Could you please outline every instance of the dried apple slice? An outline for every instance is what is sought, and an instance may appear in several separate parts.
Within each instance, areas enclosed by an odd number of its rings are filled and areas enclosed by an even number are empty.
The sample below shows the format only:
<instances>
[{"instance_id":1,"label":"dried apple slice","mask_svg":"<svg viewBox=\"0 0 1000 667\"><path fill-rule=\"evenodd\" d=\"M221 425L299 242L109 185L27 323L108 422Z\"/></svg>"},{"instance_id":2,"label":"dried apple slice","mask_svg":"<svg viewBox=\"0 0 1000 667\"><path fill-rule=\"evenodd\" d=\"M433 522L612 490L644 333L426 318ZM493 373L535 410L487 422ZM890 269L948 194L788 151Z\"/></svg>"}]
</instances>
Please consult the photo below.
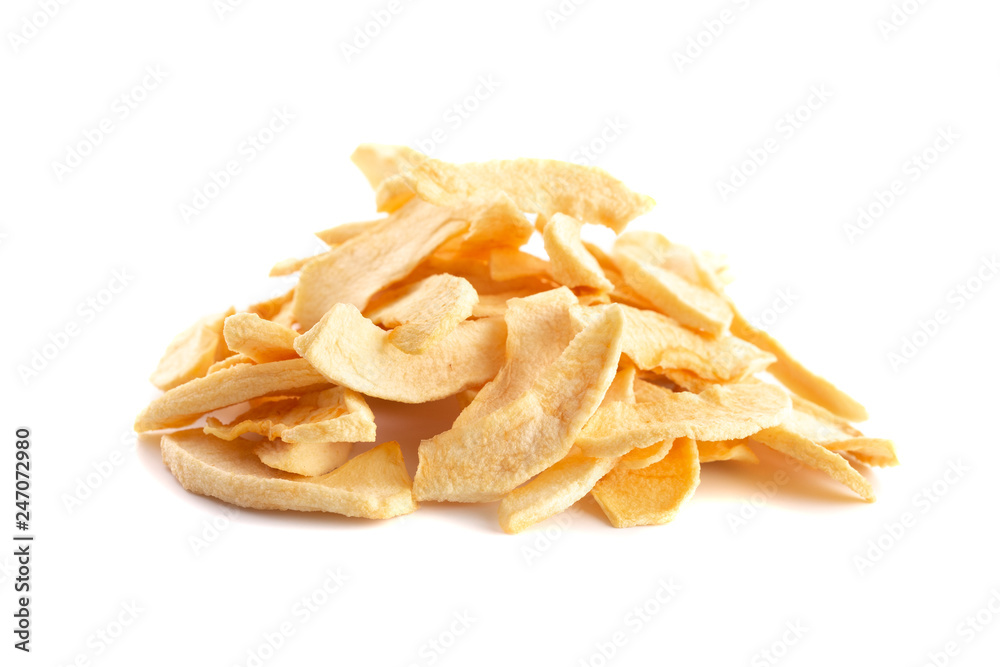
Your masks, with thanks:
<instances>
[{"instance_id":1,"label":"dried apple slice","mask_svg":"<svg viewBox=\"0 0 1000 667\"><path fill-rule=\"evenodd\" d=\"M587 223L604 225L620 233L629 221L649 211L655 203L651 198L635 193L602 169L553 160L529 159L501 160L477 163L453 164L433 159L426 159L400 171L398 177L384 180L376 193L380 212L389 210L409 192L415 192L420 198L438 205L451 205L472 199L481 199L505 192L522 211L536 214L546 221L557 213L564 213Z\"/></svg>"},{"instance_id":2,"label":"dried apple slice","mask_svg":"<svg viewBox=\"0 0 1000 667\"><path fill-rule=\"evenodd\" d=\"M245 355L257 363L294 359L298 356L293 347L293 343L298 334L291 329L275 322L269 321L251 313L237 313L226 318L223 333L227 346L235 352Z\"/></svg>"},{"instance_id":3,"label":"dried apple slice","mask_svg":"<svg viewBox=\"0 0 1000 667\"><path fill-rule=\"evenodd\" d=\"M329 474L318 477L303 477L268 467L246 446L237 442L227 442L196 429L163 435L160 445L164 463L185 489L194 493L214 497L240 507L267 510L319 511L373 519L384 519L409 513L418 508L411 491L411 481L406 470L398 443L387 442L350 460Z\"/></svg>"},{"instance_id":4,"label":"dried apple slice","mask_svg":"<svg viewBox=\"0 0 1000 667\"><path fill-rule=\"evenodd\" d=\"M450 335L420 354L409 355L390 343L389 334L364 317L353 305L336 303L319 323L295 341L295 350L332 383L347 387L366 395L406 403L422 403L437 400L485 383L494 377L502 364L506 328L502 320L489 318L462 322Z\"/></svg>"},{"instance_id":5,"label":"dried apple slice","mask_svg":"<svg viewBox=\"0 0 1000 667\"><path fill-rule=\"evenodd\" d=\"M780 423L789 413L791 406L789 397L783 389L762 383L714 386L699 394L688 392L678 392L665 395L661 400L633 404L617 403L601 407L587 424L577 441L582 453L591 456L618 456L636 448L643 448L664 440L685 437L697 440L721 440L743 438Z\"/></svg>"},{"instance_id":6,"label":"dried apple slice","mask_svg":"<svg viewBox=\"0 0 1000 667\"><path fill-rule=\"evenodd\" d=\"M151 401L136 419L134 426L136 433L183 426L192 423L207 412L264 396L307 391L325 386L329 384L323 375L302 358L261 364L240 364L191 381L170 390Z\"/></svg>"},{"instance_id":7,"label":"dried apple slice","mask_svg":"<svg viewBox=\"0 0 1000 667\"><path fill-rule=\"evenodd\" d=\"M407 286L394 294L391 300L369 314L369 318L377 324L393 328L388 337L389 342L408 354L416 354L424 351L453 332L459 323L469 318L479 299L477 292L467 280L448 274L437 274Z\"/></svg>"},{"instance_id":8,"label":"dried apple slice","mask_svg":"<svg viewBox=\"0 0 1000 667\"><path fill-rule=\"evenodd\" d=\"M204 317L187 329L176 336L171 342L150 378L151 382L160 389L165 391L207 374L211 366L230 354L222 339L223 321L235 311L231 309L225 313Z\"/></svg>"},{"instance_id":9,"label":"dried apple slice","mask_svg":"<svg viewBox=\"0 0 1000 667\"><path fill-rule=\"evenodd\" d=\"M661 255L662 243L670 243L659 234L631 232L618 238L614 244L613 257L628 285L655 305L657 309L686 326L703 331L713 336L719 336L728 329L733 317L732 310L725 299L712 291L690 281L666 267Z\"/></svg>"},{"instance_id":10,"label":"dried apple slice","mask_svg":"<svg viewBox=\"0 0 1000 667\"><path fill-rule=\"evenodd\" d=\"M260 400L247 411L233 419L230 424L224 425L217 419L209 417L204 431L226 440L233 440L247 433L254 433L272 440L279 439L290 444L345 442L374 442L376 438L376 426L373 414L362 395L343 387L335 387L321 391L310 392L297 397Z\"/></svg>"},{"instance_id":11,"label":"dried apple slice","mask_svg":"<svg viewBox=\"0 0 1000 667\"><path fill-rule=\"evenodd\" d=\"M568 453L581 429L599 405L614 377L620 356L624 320L619 309L611 308L573 339L556 361L544 369L521 396L497 410L422 442L418 450L419 463L414 485L415 498L475 502L497 499L561 459Z\"/></svg>"},{"instance_id":12,"label":"dried apple slice","mask_svg":"<svg viewBox=\"0 0 1000 667\"><path fill-rule=\"evenodd\" d=\"M697 444L689 438L680 438L673 443L668 454L658 462L640 469L616 468L595 485L591 493L613 525L619 528L636 526L665 524L673 520L682 505L692 497L700 479L700 468Z\"/></svg>"},{"instance_id":13,"label":"dried apple slice","mask_svg":"<svg viewBox=\"0 0 1000 667\"><path fill-rule=\"evenodd\" d=\"M569 287L587 287L599 290L610 291L614 289L614 285L605 275L596 258L588 252L581 239L582 222L557 212L548 222L543 231L544 247L550 259L550 272L559 283Z\"/></svg>"}]
</instances>

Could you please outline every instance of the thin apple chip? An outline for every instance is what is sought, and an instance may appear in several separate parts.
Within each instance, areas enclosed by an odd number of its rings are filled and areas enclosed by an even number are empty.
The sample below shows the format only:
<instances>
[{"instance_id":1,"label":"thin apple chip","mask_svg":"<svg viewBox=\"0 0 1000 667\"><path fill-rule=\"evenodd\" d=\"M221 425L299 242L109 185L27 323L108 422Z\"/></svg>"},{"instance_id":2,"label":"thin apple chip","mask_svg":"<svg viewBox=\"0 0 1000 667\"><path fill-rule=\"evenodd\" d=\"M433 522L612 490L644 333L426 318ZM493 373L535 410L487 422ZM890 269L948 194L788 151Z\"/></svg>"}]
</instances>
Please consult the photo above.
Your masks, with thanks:
<instances>
[{"instance_id":1,"label":"thin apple chip","mask_svg":"<svg viewBox=\"0 0 1000 667\"><path fill-rule=\"evenodd\" d=\"M375 220L341 224L315 233L318 238L331 247L341 244L363 233L370 232L378 225L385 221L386 217Z\"/></svg>"},{"instance_id":2,"label":"thin apple chip","mask_svg":"<svg viewBox=\"0 0 1000 667\"><path fill-rule=\"evenodd\" d=\"M236 313L226 318L223 331L227 346L233 351L247 356L257 363L263 363L291 359L298 356L293 347L293 343L298 334L291 329L280 324L263 319L253 313Z\"/></svg>"},{"instance_id":3,"label":"thin apple chip","mask_svg":"<svg viewBox=\"0 0 1000 667\"><path fill-rule=\"evenodd\" d=\"M380 325L393 328L388 337L389 342L408 354L417 354L437 343L453 332L459 323L469 318L478 300L478 293L467 280L448 274L437 274L405 287L391 301L368 315L370 320Z\"/></svg>"},{"instance_id":4,"label":"thin apple chip","mask_svg":"<svg viewBox=\"0 0 1000 667\"><path fill-rule=\"evenodd\" d=\"M524 296L558 287L546 276L536 273L531 273L523 277L506 280L495 280L490 273L489 253L484 254L480 253L468 256L459 255L454 252L440 252L446 248L442 247L406 278L406 282L413 282L438 273L447 273L464 278L469 281L480 295L522 292Z\"/></svg>"},{"instance_id":5,"label":"thin apple chip","mask_svg":"<svg viewBox=\"0 0 1000 667\"><path fill-rule=\"evenodd\" d=\"M753 435L754 440L824 473L852 490L867 502L873 502L875 497L874 491L866 479L841 455L826 448L810 439L809 427L800 428L800 412L793 412L788 419L777 426L763 430Z\"/></svg>"},{"instance_id":6,"label":"thin apple chip","mask_svg":"<svg viewBox=\"0 0 1000 667\"><path fill-rule=\"evenodd\" d=\"M433 159L426 159L399 173L399 180L393 179L383 182L376 195L380 211L389 210L406 192L404 184L421 198L434 204L446 206L466 201L491 197L501 192L506 193L522 211L536 214L546 221L557 213L563 213L587 223L604 225L620 233L629 221L649 211L655 203L651 198L635 193L602 169L553 160L527 159L504 160L476 163L453 164Z\"/></svg>"},{"instance_id":7,"label":"thin apple chip","mask_svg":"<svg viewBox=\"0 0 1000 667\"><path fill-rule=\"evenodd\" d=\"M609 254L600 246L594 243L587 241L582 241L584 247L587 251L598 263L605 272L611 271L620 274L617 266Z\"/></svg>"},{"instance_id":8,"label":"thin apple chip","mask_svg":"<svg viewBox=\"0 0 1000 667\"><path fill-rule=\"evenodd\" d=\"M495 281L507 281L531 277L547 277L549 273L549 262L538 257L514 248L496 248L491 251L489 264L490 278Z\"/></svg>"},{"instance_id":9,"label":"thin apple chip","mask_svg":"<svg viewBox=\"0 0 1000 667\"><path fill-rule=\"evenodd\" d=\"M422 403L437 400L483 384L494 377L502 364L506 328L502 320L492 318L464 321L447 337L421 354L414 355L406 354L389 342L389 334L364 317L352 304L335 304L315 327L295 340L295 350L332 383L347 387L366 395L404 403Z\"/></svg>"},{"instance_id":10,"label":"thin apple chip","mask_svg":"<svg viewBox=\"0 0 1000 667\"><path fill-rule=\"evenodd\" d=\"M208 418L204 431L226 440L233 440L247 433L254 433L272 440L279 439L290 444L345 442L374 442L376 438L376 426L373 414L362 395L343 387L335 387L325 390L306 393L298 397L291 397L280 400L263 400L225 425L215 418Z\"/></svg>"},{"instance_id":11,"label":"thin apple chip","mask_svg":"<svg viewBox=\"0 0 1000 667\"><path fill-rule=\"evenodd\" d=\"M494 379L486 384L455 421L454 427L465 426L507 405L529 389L542 371L557 360L580 330L570 316L570 307L575 304L574 293L563 287L523 298L510 299L505 318L506 330L505 363Z\"/></svg>"},{"instance_id":12,"label":"thin apple chip","mask_svg":"<svg viewBox=\"0 0 1000 667\"><path fill-rule=\"evenodd\" d=\"M793 429L797 434L829 449L841 453L849 452L857 461L870 466L883 467L899 465L894 443L890 440L869 438L847 421L822 407L792 393L791 397L793 410L783 425Z\"/></svg>"},{"instance_id":13,"label":"thin apple chip","mask_svg":"<svg viewBox=\"0 0 1000 667\"><path fill-rule=\"evenodd\" d=\"M669 452L674 439L669 439L644 447L633 449L621 457L618 461L618 467L624 469L641 469L660 461ZM661 400L671 400L668 398L673 392L663 387L637 378L633 378L633 402L653 402Z\"/></svg>"},{"instance_id":14,"label":"thin apple chip","mask_svg":"<svg viewBox=\"0 0 1000 667\"><path fill-rule=\"evenodd\" d=\"M634 404L636 400L635 388L636 374L636 368L626 360L622 359L619 367L602 399L598 409L606 407L614 403Z\"/></svg>"},{"instance_id":15,"label":"thin apple chip","mask_svg":"<svg viewBox=\"0 0 1000 667\"><path fill-rule=\"evenodd\" d=\"M636 374L636 368L623 358L621 364L598 409L598 411L613 403L621 402L631 404L636 402L635 386ZM575 456L581 454L581 448L575 445L566 456ZM618 459L617 455L609 458Z\"/></svg>"},{"instance_id":16,"label":"thin apple chip","mask_svg":"<svg viewBox=\"0 0 1000 667\"><path fill-rule=\"evenodd\" d=\"M352 442L321 442L292 444L278 440L261 442L252 449L263 463L272 468L308 477L314 477L326 474L336 469L349 459L353 446Z\"/></svg>"},{"instance_id":17,"label":"thin apple chip","mask_svg":"<svg viewBox=\"0 0 1000 667\"><path fill-rule=\"evenodd\" d=\"M564 510L586 495L598 481L620 461L617 457L597 458L582 456L571 451L568 455L504 497L499 506L499 518L502 529L508 533L517 533ZM635 402L634 392L635 368L629 363L618 370L602 401L601 406L618 401Z\"/></svg>"},{"instance_id":18,"label":"thin apple chip","mask_svg":"<svg viewBox=\"0 0 1000 667\"><path fill-rule=\"evenodd\" d=\"M372 144L360 144L351 155L351 160L365 176L373 190L377 189L383 181L411 168L427 159L425 155L407 146Z\"/></svg>"},{"instance_id":19,"label":"thin apple chip","mask_svg":"<svg viewBox=\"0 0 1000 667\"><path fill-rule=\"evenodd\" d=\"M832 441L845 438L863 438L863 433L845 419L836 415L825 408L791 392L792 405L795 410L802 413L819 423L814 427L818 433L821 429L827 432L818 439Z\"/></svg>"},{"instance_id":20,"label":"thin apple chip","mask_svg":"<svg viewBox=\"0 0 1000 667\"><path fill-rule=\"evenodd\" d=\"M351 156L351 160L362 172L377 195L379 211L392 213L400 208L413 198L414 193L400 174L427 159L425 155L407 146L372 144L360 144Z\"/></svg>"},{"instance_id":21,"label":"thin apple chip","mask_svg":"<svg viewBox=\"0 0 1000 667\"><path fill-rule=\"evenodd\" d=\"M580 305L584 306L607 305L614 303L606 292L598 292L592 291L588 288L581 288L577 298Z\"/></svg>"},{"instance_id":22,"label":"thin apple chip","mask_svg":"<svg viewBox=\"0 0 1000 667\"><path fill-rule=\"evenodd\" d=\"M307 263L302 269L294 300L294 318L306 328L311 328L335 303L347 303L363 309L374 294L388 285L405 277L441 244L467 229L468 222L455 218L454 211L415 200L402 208L373 230L360 234Z\"/></svg>"},{"instance_id":23,"label":"thin apple chip","mask_svg":"<svg viewBox=\"0 0 1000 667\"><path fill-rule=\"evenodd\" d=\"M565 456L586 422L598 407L614 377L620 356L624 319L619 308L605 310L602 317L575 336L560 356L539 374L528 390L507 405L483 417L423 441L418 449L419 463L414 485L415 498L472 502L498 499Z\"/></svg>"},{"instance_id":24,"label":"thin apple chip","mask_svg":"<svg viewBox=\"0 0 1000 667\"><path fill-rule=\"evenodd\" d=\"M502 529L509 534L517 533L566 509L589 492L600 479L614 467L616 458L597 458L570 455L540 473L529 482L511 491L502 501L499 508L499 519Z\"/></svg>"},{"instance_id":25,"label":"thin apple chip","mask_svg":"<svg viewBox=\"0 0 1000 667\"><path fill-rule=\"evenodd\" d=\"M584 241L583 245L587 252L595 258L602 269L606 278L613 284L614 288L608 296L615 302L641 309L650 310L655 310L655 306L629 286L616 265L608 254L598 245Z\"/></svg>"},{"instance_id":26,"label":"thin apple chip","mask_svg":"<svg viewBox=\"0 0 1000 667\"><path fill-rule=\"evenodd\" d=\"M187 329L176 336L171 342L150 378L153 385L165 391L206 375L213 364L229 355L222 338L222 329L224 320L235 311L231 309L225 313L204 317Z\"/></svg>"},{"instance_id":27,"label":"thin apple chip","mask_svg":"<svg viewBox=\"0 0 1000 667\"><path fill-rule=\"evenodd\" d=\"M269 273L269 277L280 277L290 275L299 272L305 264L317 257L315 255L301 258L290 258L280 261L273 265Z\"/></svg>"},{"instance_id":28,"label":"thin apple chip","mask_svg":"<svg viewBox=\"0 0 1000 667\"><path fill-rule=\"evenodd\" d=\"M464 410L475 398L479 391L480 390L473 388L475 389L469 389L458 393L455 397L460 407Z\"/></svg>"},{"instance_id":29,"label":"thin apple chip","mask_svg":"<svg viewBox=\"0 0 1000 667\"><path fill-rule=\"evenodd\" d=\"M674 440L665 440L643 448L634 449L621 457L618 461L618 468L632 470L645 468L663 459L669 452L673 444Z\"/></svg>"},{"instance_id":30,"label":"thin apple chip","mask_svg":"<svg viewBox=\"0 0 1000 667\"><path fill-rule=\"evenodd\" d=\"M402 175L398 174L387 178L375 189L377 209L379 212L392 214L397 211L408 203L417 198L414 192Z\"/></svg>"},{"instance_id":31,"label":"thin apple chip","mask_svg":"<svg viewBox=\"0 0 1000 667\"><path fill-rule=\"evenodd\" d=\"M637 378L634 387L637 402L653 402L663 400L670 400L670 396L674 393L671 389L662 385L639 378Z\"/></svg>"},{"instance_id":32,"label":"thin apple chip","mask_svg":"<svg viewBox=\"0 0 1000 667\"><path fill-rule=\"evenodd\" d=\"M727 330L733 317L732 311L727 301L712 291L690 281L659 264L660 257L656 247L650 247L647 242L651 238L665 239L657 234L642 234L631 232L620 236L615 242L613 256L623 275L627 284L648 300L659 310L682 324L705 332L717 337Z\"/></svg>"},{"instance_id":33,"label":"thin apple chip","mask_svg":"<svg viewBox=\"0 0 1000 667\"><path fill-rule=\"evenodd\" d=\"M620 361L619 368L601 403L602 406L617 402L636 403L635 387L635 383L637 371L636 367L625 359Z\"/></svg>"},{"instance_id":34,"label":"thin apple chip","mask_svg":"<svg viewBox=\"0 0 1000 667\"><path fill-rule=\"evenodd\" d=\"M515 291L493 294L480 294L477 302L473 309L471 317L475 318L492 317L504 317L508 309L508 302L512 299L530 297L534 292L524 290L517 290Z\"/></svg>"},{"instance_id":35,"label":"thin apple chip","mask_svg":"<svg viewBox=\"0 0 1000 667\"><path fill-rule=\"evenodd\" d=\"M704 379L716 382L734 382L765 369L774 361L773 356L734 336L712 338L683 327L674 320L660 313L622 305L627 325L622 351L641 369L662 373L667 370L680 370L689 371ZM584 323L595 318L599 308L576 307L571 312Z\"/></svg>"},{"instance_id":36,"label":"thin apple chip","mask_svg":"<svg viewBox=\"0 0 1000 667\"><path fill-rule=\"evenodd\" d=\"M661 268L677 275L692 284L700 286L720 296L724 296L724 282L718 275L725 270L725 265L717 260L710 266L705 259L686 246L673 243L661 234L650 231L631 231L622 237L622 245L637 249L643 258Z\"/></svg>"},{"instance_id":37,"label":"thin apple chip","mask_svg":"<svg viewBox=\"0 0 1000 667\"><path fill-rule=\"evenodd\" d=\"M583 454L590 456L619 456L635 448L643 448L667 439L687 437L697 440L722 440L746 437L781 423L789 412L791 405L789 397L783 389L762 383L754 384L716 385L699 394L688 392L669 393L660 400L633 404L617 403L601 407L587 425L576 442Z\"/></svg>"},{"instance_id":38,"label":"thin apple chip","mask_svg":"<svg viewBox=\"0 0 1000 667\"><path fill-rule=\"evenodd\" d=\"M842 454L847 453L859 462L869 466L878 467L895 467L899 462L893 441L885 439L869 438L862 437L833 442L823 445L828 449Z\"/></svg>"},{"instance_id":39,"label":"thin apple chip","mask_svg":"<svg viewBox=\"0 0 1000 667\"><path fill-rule=\"evenodd\" d=\"M210 374L222 370L241 364L254 363L253 359L243 354L234 354L220 361L216 362L210 366L206 374Z\"/></svg>"},{"instance_id":40,"label":"thin apple chip","mask_svg":"<svg viewBox=\"0 0 1000 667\"><path fill-rule=\"evenodd\" d=\"M614 289L614 285L605 275L596 258L588 252L581 239L582 222L561 213L556 213L547 223L543 231L543 239L546 252L549 256L551 267L550 272L557 282L569 287L587 287L599 290L610 291Z\"/></svg>"},{"instance_id":41,"label":"thin apple chip","mask_svg":"<svg viewBox=\"0 0 1000 667\"><path fill-rule=\"evenodd\" d=\"M481 297L486 295L505 294L512 296L517 292L524 296L546 291L556 288L557 284L546 276L541 274L528 275L524 277L501 281L492 279L488 274L484 276L461 275L461 277L466 278L474 287Z\"/></svg>"},{"instance_id":42,"label":"thin apple chip","mask_svg":"<svg viewBox=\"0 0 1000 667\"><path fill-rule=\"evenodd\" d=\"M471 207L468 216L470 225L469 229L462 237L460 247L461 252L471 254L485 252L500 247L518 248L528 242L534 230L533 226L507 194L502 192L484 200L480 205Z\"/></svg>"},{"instance_id":43,"label":"thin apple chip","mask_svg":"<svg viewBox=\"0 0 1000 667\"><path fill-rule=\"evenodd\" d=\"M794 411L783 424L798 434L825 448L839 452L849 452L861 462L879 467L899 465L894 445L890 440L868 438L844 420L837 417L823 408L803 399L792 396Z\"/></svg>"},{"instance_id":44,"label":"thin apple chip","mask_svg":"<svg viewBox=\"0 0 1000 667\"><path fill-rule=\"evenodd\" d=\"M518 248L528 242L535 228L508 196L501 192L481 200L467 201L454 208L456 218L467 221L470 225L464 233L444 243L436 253L451 253L456 261L480 255L486 256L494 248ZM357 223L332 228L318 234L326 242L343 242L358 233L353 228L362 225L373 226L383 220L367 223Z\"/></svg>"},{"instance_id":45,"label":"thin apple chip","mask_svg":"<svg viewBox=\"0 0 1000 667\"><path fill-rule=\"evenodd\" d=\"M605 275L615 288L608 295L614 302L640 309L646 310L655 311L655 306L647 299L631 288L625 281L624 277L615 269L604 269Z\"/></svg>"},{"instance_id":46,"label":"thin apple chip","mask_svg":"<svg viewBox=\"0 0 1000 667\"><path fill-rule=\"evenodd\" d=\"M280 325L295 330L297 333L301 327L297 322L294 315L294 301L289 301L282 306L280 310L271 320L273 322Z\"/></svg>"},{"instance_id":47,"label":"thin apple chip","mask_svg":"<svg viewBox=\"0 0 1000 667\"><path fill-rule=\"evenodd\" d=\"M615 468L596 484L591 493L614 527L620 528L636 526L665 524L673 520L682 505L692 497L700 479L700 468L697 444L689 438L679 438L674 442L667 455L658 462L641 469Z\"/></svg>"},{"instance_id":48,"label":"thin apple chip","mask_svg":"<svg viewBox=\"0 0 1000 667\"><path fill-rule=\"evenodd\" d=\"M137 417L134 426L136 433L183 426L191 423L206 413L220 408L238 404L251 399L271 395L286 395L293 392L313 390L329 384L323 375L302 358L259 364L240 364L191 381L170 390L154 399Z\"/></svg>"},{"instance_id":49,"label":"thin apple chip","mask_svg":"<svg viewBox=\"0 0 1000 667\"><path fill-rule=\"evenodd\" d=\"M823 446L841 454L849 454L860 463L878 468L884 468L899 465L899 459L896 455L896 446L892 441L881 438L853 438L849 440L843 440Z\"/></svg>"},{"instance_id":50,"label":"thin apple chip","mask_svg":"<svg viewBox=\"0 0 1000 667\"><path fill-rule=\"evenodd\" d=\"M658 369L658 373L682 390L691 392L700 393L717 383L706 380L700 377L696 374L686 370L677 369L673 370L663 369ZM749 382L752 378L748 377L743 379L744 382Z\"/></svg>"},{"instance_id":51,"label":"thin apple chip","mask_svg":"<svg viewBox=\"0 0 1000 667\"><path fill-rule=\"evenodd\" d=\"M483 293L482 286L494 284L489 276L488 253L484 254L465 255L454 249L456 244L460 245L461 237L455 237L440 247L428 257L401 282L396 284L397 287L417 282L433 275L444 273L464 278L470 282L481 295ZM381 294L373 299L369 307L374 307L381 298Z\"/></svg>"},{"instance_id":52,"label":"thin apple chip","mask_svg":"<svg viewBox=\"0 0 1000 667\"><path fill-rule=\"evenodd\" d=\"M247 308L247 312L257 315L263 319L268 320L272 320L281 312L283 307L292 302L294 294L294 288L287 292L265 301L254 304Z\"/></svg>"},{"instance_id":53,"label":"thin apple chip","mask_svg":"<svg viewBox=\"0 0 1000 667\"><path fill-rule=\"evenodd\" d=\"M406 470L398 443L389 441L355 457L329 474L318 477L303 477L272 468L263 463L249 447L239 443L224 441L196 429L164 435L160 441L164 463L185 489L194 493L213 497L240 507L268 510L320 511L373 519L384 519L409 513L418 508L411 491L411 481Z\"/></svg>"},{"instance_id":54,"label":"thin apple chip","mask_svg":"<svg viewBox=\"0 0 1000 667\"><path fill-rule=\"evenodd\" d=\"M781 344L767 333L754 327L733 307L734 314L731 330L734 335L774 355L777 360L770 366L769 371L776 379L796 394L827 409L837 415L854 422L865 421L868 417L866 409L854 399L820 376L810 371L787 352Z\"/></svg>"},{"instance_id":55,"label":"thin apple chip","mask_svg":"<svg viewBox=\"0 0 1000 667\"><path fill-rule=\"evenodd\" d=\"M759 460L757 456L747 444L746 438L741 440L713 441L697 441L699 456L701 463L724 461L737 461L758 464Z\"/></svg>"}]
</instances>

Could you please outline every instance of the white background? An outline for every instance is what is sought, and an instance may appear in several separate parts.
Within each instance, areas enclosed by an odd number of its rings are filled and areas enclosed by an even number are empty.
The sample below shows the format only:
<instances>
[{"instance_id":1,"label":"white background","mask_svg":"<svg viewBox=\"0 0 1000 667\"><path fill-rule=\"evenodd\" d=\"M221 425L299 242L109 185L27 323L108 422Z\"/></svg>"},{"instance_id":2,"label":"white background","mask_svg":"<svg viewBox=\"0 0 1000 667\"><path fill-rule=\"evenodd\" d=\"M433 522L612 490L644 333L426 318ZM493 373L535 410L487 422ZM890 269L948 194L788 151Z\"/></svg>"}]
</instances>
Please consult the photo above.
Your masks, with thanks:
<instances>
[{"instance_id":1,"label":"white background","mask_svg":"<svg viewBox=\"0 0 1000 667\"><path fill-rule=\"evenodd\" d=\"M999 595L997 522L997 279L966 300L957 293L1000 248L996 188L1000 5L984 0L926 3L887 36L878 24L893 14L892 2L591 2L552 25L552 2L408 1L349 63L341 46L389 3L247 2L220 17L210 0L155 4L100 0L63 5L35 34L23 24L41 10L30 0L4 2L0 56L0 282L3 286L2 540L13 533L13 429L27 424L33 431L33 653L12 650L12 549L1 548L3 664L240 665L287 621L294 632L263 664L920 665L955 641L948 664L984 666L1000 654L1000 617L987 609L977 632L966 621ZM130 440L133 416L156 393L146 379L171 336L202 315L267 297L287 283L265 278L273 261L318 251L310 231L374 216L373 195L347 158L359 142L414 143L439 128L447 133L432 154L455 161L524 156L571 158L594 141L596 163L659 202L654 212L633 224L730 257L734 297L800 357L863 401L873 415L865 432L897 440L903 466L873 474L879 502L869 506L819 475L801 472L769 498L759 491L777 478L775 463L707 465L696 497L670 526L614 530L589 499L566 517L512 538L498 530L495 506L433 505L402 520L378 523L324 516L245 512L228 519L226 505L184 493L161 465L155 439ZM379 434L403 440L412 470L415 442L448 422L418 407ZM241 173L198 215L185 222L179 209L230 159L243 160ZM717 184L771 137L779 149L724 202ZM852 243L844 229L897 178L906 190ZM113 131L61 181L55 166L107 117ZM239 145L266 125L277 107L295 119L249 162ZM947 127L958 138L914 181L905 165ZM306 621L293 607L323 584L328 570L348 578ZM939 308L948 318L905 364L889 361ZM24 379L20 370L70 323L80 328L36 375ZM808 100L813 87L825 87L829 96L790 137L778 124ZM686 65L675 59L725 9L732 20ZM166 74L127 115L115 100L143 83L147 66ZM481 76L496 83L458 124L450 109L475 93ZM108 647L98 636L134 603L139 615ZM118 270L128 284L91 316L85 300L100 297ZM619 631L624 641L607 660L599 652ZM671 579L680 591L663 604L655 596ZM767 311L783 292L793 295L785 313ZM886 532L909 513L913 519L895 538ZM91 493L70 510L65 499Z\"/></svg>"}]
</instances>

